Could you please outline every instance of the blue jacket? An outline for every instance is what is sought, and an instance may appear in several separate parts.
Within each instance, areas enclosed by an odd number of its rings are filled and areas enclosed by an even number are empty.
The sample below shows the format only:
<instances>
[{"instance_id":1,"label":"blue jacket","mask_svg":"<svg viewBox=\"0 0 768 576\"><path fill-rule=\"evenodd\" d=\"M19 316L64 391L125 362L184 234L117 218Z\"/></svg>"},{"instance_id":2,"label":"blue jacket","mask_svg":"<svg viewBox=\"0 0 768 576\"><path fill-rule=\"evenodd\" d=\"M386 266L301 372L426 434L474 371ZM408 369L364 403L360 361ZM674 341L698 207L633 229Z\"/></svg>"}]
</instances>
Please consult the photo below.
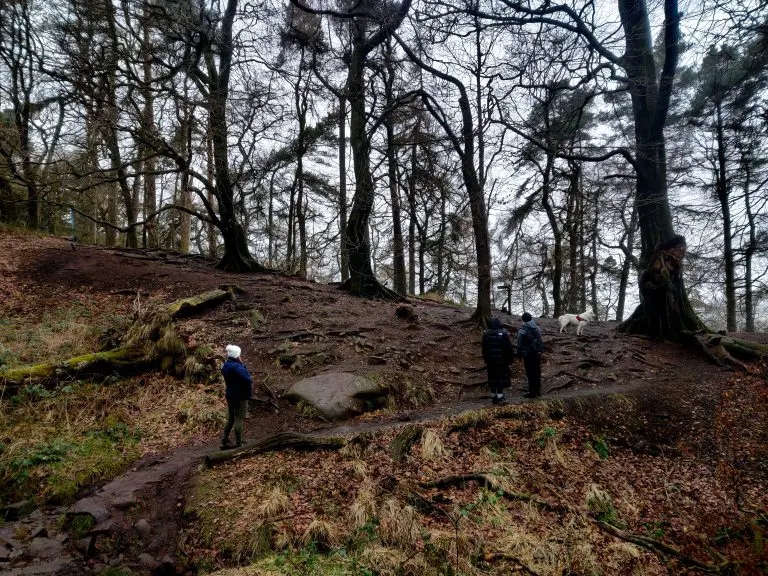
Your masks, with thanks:
<instances>
[{"instance_id":1,"label":"blue jacket","mask_svg":"<svg viewBox=\"0 0 768 576\"><path fill-rule=\"evenodd\" d=\"M540 354L544 349L543 343L541 339L541 330L536 324L534 320L530 320L522 325L517 332L517 340L518 354L524 357L532 356L535 354Z\"/></svg>"},{"instance_id":2,"label":"blue jacket","mask_svg":"<svg viewBox=\"0 0 768 576\"><path fill-rule=\"evenodd\" d=\"M226 390L225 395L228 400L239 401L247 400L251 397L252 391L252 377L242 362L238 359L228 358L222 368L222 372L226 386Z\"/></svg>"}]
</instances>

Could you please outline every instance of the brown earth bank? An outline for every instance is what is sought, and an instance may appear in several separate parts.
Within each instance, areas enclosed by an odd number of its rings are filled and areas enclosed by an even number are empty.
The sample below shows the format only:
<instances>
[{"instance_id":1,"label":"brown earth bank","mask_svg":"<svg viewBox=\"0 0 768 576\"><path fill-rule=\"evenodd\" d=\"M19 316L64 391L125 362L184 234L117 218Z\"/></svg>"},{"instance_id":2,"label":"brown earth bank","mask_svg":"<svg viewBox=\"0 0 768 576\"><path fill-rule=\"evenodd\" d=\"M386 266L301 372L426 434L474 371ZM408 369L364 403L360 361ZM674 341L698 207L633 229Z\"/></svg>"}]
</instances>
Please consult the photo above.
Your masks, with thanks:
<instances>
[{"instance_id":1,"label":"brown earth bank","mask_svg":"<svg viewBox=\"0 0 768 576\"><path fill-rule=\"evenodd\" d=\"M558 573L649 574L710 569L743 574L765 571L766 486L768 482L768 394L761 366L739 376L717 368L695 352L676 345L617 334L614 323L591 322L581 336L559 333L556 320L539 319L547 349L543 364L544 402L490 409L479 346L482 330L467 321L472 310L426 299L410 299L415 318L407 321L395 316L396 303L353 298L336 287L278 275L242 275L219 272L210 261L168 252L76 247L58 238L0 234L0 351L12 365L64 358L94 349L116 325L124 327L138 308L166 303L227 284L240 287L233 299L203 314L177 321L177 329L187 347L209 347L222 357L225 344L238 343L257 384L245 431L250 443L285 429L351 438L365 433L365 446L310 454L292 451L253 456L198 473L201 459L216 448L224 407L220 382L192 383L155 373L101 381L77 415L61 410L60 396L1 400L7 421L29 418L75 418L100 431L137 427L143 431L130 449L121 447L112 467L79 482L75 492L21 491L9 465L2 472L4 498L31 498L43 506L40 515L0 525L0 569L16 574L143 573L195 572L243 565L261 557L263 565L242 574ZM281 396L298 379L329 372L350 372L373 379L393 391L385 402L346 422L327 422L303 405L293 406ZM12 463L42 444L10 424L1 432L0 446ZM405 425L419 428L413 451L395 460L389 446ZM106 526L79 526L73 504L104 510ZM480 472L494 475L494 481L470 479L440 488L426 487L433 479ZM522 365L514 364L511 403L524 403ZM627 542L601 524L657 542ZM61 543L49 557L32 553L48 544L44 540ZM514 334L519 318L498 313ZM262 509L266 501L273 501L277 514Z\"/></svg>"}]
</instances>

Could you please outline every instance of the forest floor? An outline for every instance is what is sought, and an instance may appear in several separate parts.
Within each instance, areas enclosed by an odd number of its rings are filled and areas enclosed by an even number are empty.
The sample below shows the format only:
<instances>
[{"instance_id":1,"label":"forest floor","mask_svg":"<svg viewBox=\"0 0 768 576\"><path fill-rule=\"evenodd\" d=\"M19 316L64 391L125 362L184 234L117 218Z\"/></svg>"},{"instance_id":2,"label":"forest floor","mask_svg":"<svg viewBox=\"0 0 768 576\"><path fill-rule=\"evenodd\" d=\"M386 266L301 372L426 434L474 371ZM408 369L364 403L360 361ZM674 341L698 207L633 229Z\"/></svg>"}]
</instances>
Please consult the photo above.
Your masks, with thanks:
<instances>
[{"instance_id":1,"label":"forest floor","mask_svg":"<svg viewBox=\"0 0 768 576\"><path fill-rule=\"evenodd\" d=\"M725 372L683 346L617 334L613 322L591 322L581 336L559 333L555 319L539 319L547 349L543 363L543 401L525 402L522 365L515 363L508 407L490 407L480 349L481 329L467 321L471 310L428 299L411 299L416 321L397 319L394 303L353 298L335 287L282 276L223 274L205 260L171 253L77 246L56 238L0 233L0 368L66 358L97 349L106 337L128 325L136 308L168 302L232 283L244 291L212 311L176 322L186 346L208 346L222 356L225 344L237 343L257 384L245 430L250 442L286 430L356 439L339 451L297 452L288 450L239 459L208 470L199 468L203 457L217 448L225 407L221 383L193 383L156 373L107 380L62 382L55 391L33 385L14 398L0 398L0 505L28 498L40 511L19 520L0 521L0 570L12 574L167 574L227 569L222 574L656 574L718 570L724 573L757 574L768 569L768 553L763 536L768 526L768 392L764 366L754 366L748 374ZM370 378L394 390L385 406L343 422L326 422L304 407L291 405L280 396L298 379L326 372L350 372ZM414 450L393 458L392 447L406 430L414 431ZM476 478L434 487L430 482L471 472ZM498 313L514 334L519 318ZM82 523L78 510L93 512L96 522ZM765 334L740 336L768 341ZM254 309L264 318L253 324ZM291 368L279 359L290 355Z\"/></svg>"}]
</instances>

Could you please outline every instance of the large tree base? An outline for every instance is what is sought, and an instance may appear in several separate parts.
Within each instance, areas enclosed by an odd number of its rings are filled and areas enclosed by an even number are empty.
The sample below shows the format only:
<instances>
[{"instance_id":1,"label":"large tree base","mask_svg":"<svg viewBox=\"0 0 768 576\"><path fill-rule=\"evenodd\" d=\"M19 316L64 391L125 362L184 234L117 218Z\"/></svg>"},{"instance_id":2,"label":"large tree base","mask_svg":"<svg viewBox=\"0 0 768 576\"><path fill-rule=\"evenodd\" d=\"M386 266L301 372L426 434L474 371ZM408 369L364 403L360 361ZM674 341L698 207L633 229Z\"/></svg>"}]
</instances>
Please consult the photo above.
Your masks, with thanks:
<instances>
[{"instance_id":1,"label":"large tree base","mask_svg":"<svg viewBox=\"0 0 768 576\"><path fill-rule=\"evenodd\" d=\"M663 340L681 341L685 333L708 331L705 325L698 317L690 303L685 288L681 268L686 249L686 244L683 236L676 236L659 246L649 259L648 267L639 276L640 304L629 318L618 327L618 331L630 334L640 334Z\"/></svg>"},{"instance_id":2,"label":"large tree base","mask_svg":"<svg viewBox=\"0 0 768 576\"><path fill-rule=\"evenodd\" d=\"M377 298L395 301L408 302L407 298L390 289L383 285L374 278L368 278L364 280L356 280L350 278L339 286L340 289L349 291L356 296L371 298Z\"/></svg>"},{"instance_id":3,"label":"large tree base","mask_svg":"<svg viewBox=\"0 0 768 576\"><path fill-rule=\"evenodd\" d=\"M226 255L217 263L216 268L225 272L242 273L261 273L278 274L279 271L262 265L257 262L250 256L244 257L238 254L230 255Z\"/></svg>"}]
</instances>

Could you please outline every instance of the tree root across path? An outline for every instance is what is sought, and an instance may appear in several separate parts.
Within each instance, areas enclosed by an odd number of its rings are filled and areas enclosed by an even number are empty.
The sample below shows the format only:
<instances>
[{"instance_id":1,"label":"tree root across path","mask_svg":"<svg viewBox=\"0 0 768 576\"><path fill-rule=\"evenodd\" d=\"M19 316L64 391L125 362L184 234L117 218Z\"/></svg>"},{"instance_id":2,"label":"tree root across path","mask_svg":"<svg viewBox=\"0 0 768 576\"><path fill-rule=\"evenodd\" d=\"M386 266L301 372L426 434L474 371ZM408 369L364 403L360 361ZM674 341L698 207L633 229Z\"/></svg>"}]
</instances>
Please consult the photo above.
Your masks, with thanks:
<instances>
[{"instance_id":1,"label":"tree root across path","mask_svg":"<svg viewBox=\"0 0 768 576\"><path fill-rule=\"evenodd\" d=\"M227 461L273 451L288 449L309 451L320 450L339 450L349 441L339 436L327 436L297 433L293 432L280 432L265 439L230 450L223 450L211 453L205 457L205 464L209 468Z\"/></svg>"},{"instance_id":2,"label":"tree root across path","mask_svg":"<svg viewBox=\"0 0 768 576\"><path fill-rule=\"evenodd\" d=\"M121 345L111 350L85 354L57 363L45 363L8 369L0 372L0 396L16 395L23 386L30 382L38 382L51 387L62 381L83 377L103 376L115 373L126 375L135 374L159 367L167 371L174 367L183 372L186 366L185 361L188 352L184 343L174 329L173 320L201 312L232 298L237 288L229 286L224 289L217 289L179 300L158 309L142 311L139 296L135 302L136 318L121 340Z\"/></svg>"}]
</instances>

